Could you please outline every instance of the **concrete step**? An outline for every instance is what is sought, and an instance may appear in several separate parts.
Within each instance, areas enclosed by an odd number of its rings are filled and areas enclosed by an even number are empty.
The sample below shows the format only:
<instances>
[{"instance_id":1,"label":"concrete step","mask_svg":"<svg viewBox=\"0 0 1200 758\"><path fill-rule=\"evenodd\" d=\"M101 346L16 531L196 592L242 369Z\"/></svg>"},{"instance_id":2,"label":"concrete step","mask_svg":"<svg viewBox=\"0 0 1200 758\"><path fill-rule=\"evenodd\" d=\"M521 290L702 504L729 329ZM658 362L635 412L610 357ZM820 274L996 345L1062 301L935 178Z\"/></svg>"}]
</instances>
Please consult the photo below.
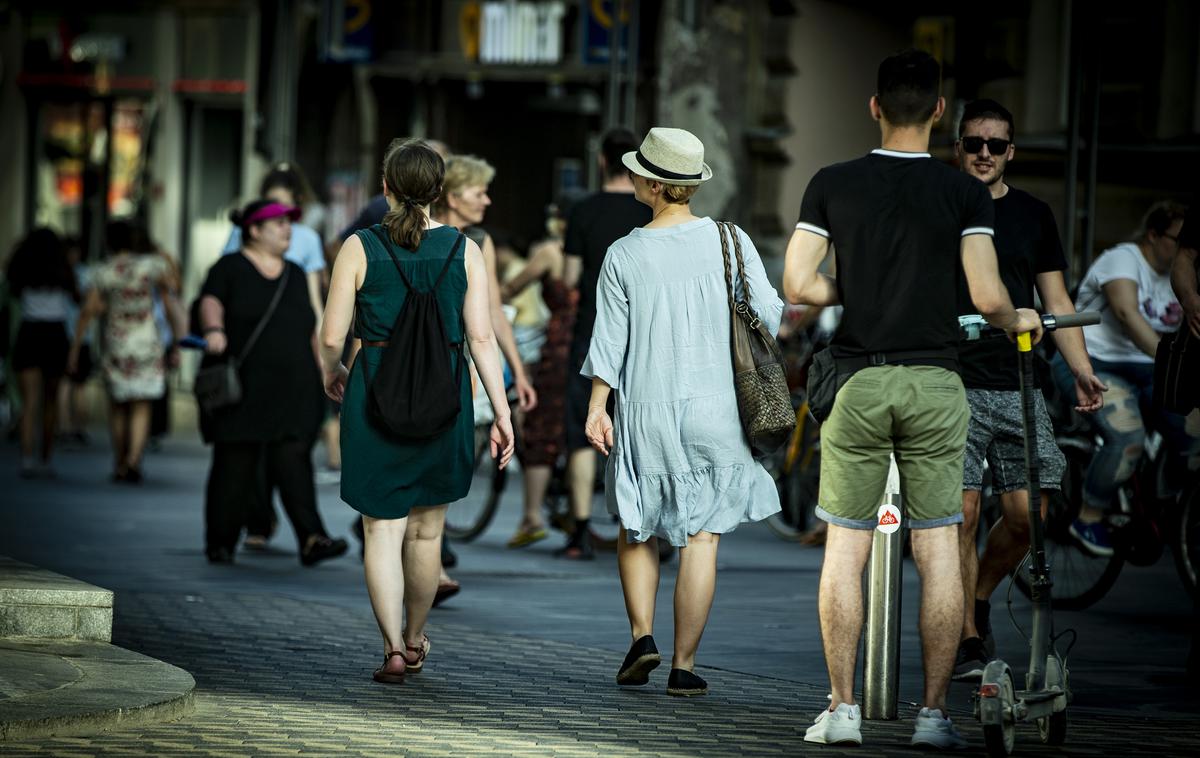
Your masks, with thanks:
<instances>
[{"instance_id":1,"label":"concrete step","mask_svg":"<svg viewBox=\"0 0 1200 758\"><path fill-rule=\"evenodd\" d=\"M111 640L113 595L110 591L0 555L0 639L21 638L80 640L107 642Z\"/></svg>"},{"instance_id":2,"label":"concrete step","mask_svg":"<svg viewBox=\"0 0 1200 758\"><path fill-rule=\"evenodd\" d=\"M192 712L195 680L183 669L107 643L92 641L9 639L0 641L0 743L46 736L91 735L105 730L125 728L180 718Z\"/></svg>"}]
</instances>

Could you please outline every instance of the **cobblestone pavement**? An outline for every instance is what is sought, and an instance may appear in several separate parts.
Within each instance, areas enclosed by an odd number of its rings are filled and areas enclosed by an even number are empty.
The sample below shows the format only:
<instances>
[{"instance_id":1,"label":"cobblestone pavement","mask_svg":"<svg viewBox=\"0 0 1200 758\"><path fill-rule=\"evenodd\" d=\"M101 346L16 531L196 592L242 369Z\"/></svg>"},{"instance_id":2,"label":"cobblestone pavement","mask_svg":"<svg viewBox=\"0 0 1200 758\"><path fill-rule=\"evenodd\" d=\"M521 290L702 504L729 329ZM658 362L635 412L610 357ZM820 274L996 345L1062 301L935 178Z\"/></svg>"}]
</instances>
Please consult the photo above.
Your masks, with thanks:
<instances>
[{"instance_id":1,"label":"cobblestone pavement","mask_svg":"<svg viewBox=\"0 0 1200 758\"><path fill-rule=\"evenodd\" d=\"M51 738L28 743L7 743L0 751L3 755L320 755L346 751L363 755L463 756L467 755L530 756L909 755L910 721L866 724L864 749L834 748L803 744L803 730L825 701L822 687L717 669L700 669L710 682L711 696L689 700L665 695L666 666L657 670L650 686L626 692L611 682L619 656L582 646L477 631L457 624L433 623L429 631L434 645L425 671L399 686L378 685L369 679L380 641L372 619L337 606L273 595L251 594L168 595L127 592L120 601L114 642L185 668L197 679L196 711L183 721L83 738ZM1138 719L1086 716L1073 720L1070 744L1061 750L1041 747L1032 728L1023 728L1017 737L1021 753L1032 755L1131 755L1143 751L1152 732L1155 752L1165 756L1192 754L1198 741L1195 720L1172 719L1171 725ZM981 749L980 732L966 714L957 714L962 730Z\"/></svg>"},{"instance_id":2,"label":"cobblestone pavement","mask_svg":"<svg viewBox=\"0 0 1200 758\"><path fill-rule=\"evenodd\" d=\"M914 708L902 703L900 722L866 724L863 749L819 747L802 742L804 730L825 703L825 678L817 630L815 587L821 553L778 541L763 527L747 526L722 541L718 594L700 656L700 672L711 684L710 696L686 700L665 695L666 664L645 689L622 690L612 681L628 634L612 555L586 565L552 560L553 540L519 552L503 548L519 516L519 477L513 477L498 521L477 542L458 546L464 593L433 613L429 633L434 643L426 671L397 686L376 685L369 677L383 651L363 586L361 563L353 555L307 570L296 564L293 539L284 526L268 554L240 554L234 567L208 567L199 549L200 497L208 459L194 443L170 442L147 462L148 484L132 489L104 483L107 456L101 447L62 455L58 482L19 482L11 453L0 449L0 552L116 591L114 643L182 667L197 679L196 710L182 721L82 737L0 743L0 756L359 754L387 756L535 755L539 756L916 755L908 744ZM1149 750L1163 756L1200 755L1195 690L1179 673L1186 648L1186 609L1169 558L1156 567L1126 570L1109 598L1084 614L1064 614L1058 620L1081 631L1070 665L1077 690L1066 747L1043 748L1032 725L1018 728L1019 755L1135 755ZM911 701L921 689L915 622L919 591L911 564L905 576L901 698ZM949 699L956 722L978 755L983 737L967 709L968 687L954 684ZM665 655L670 648L672 563L664 570L656 637ZM344 534L351 515L331 486L321 488L321 509L332 532ZM999 596L993 620L1005 653L1017 659L1023 646L1006 621ZM1024 620L1028 607L1018 595L1014 612Z\"/></svg>"}]
</instances>

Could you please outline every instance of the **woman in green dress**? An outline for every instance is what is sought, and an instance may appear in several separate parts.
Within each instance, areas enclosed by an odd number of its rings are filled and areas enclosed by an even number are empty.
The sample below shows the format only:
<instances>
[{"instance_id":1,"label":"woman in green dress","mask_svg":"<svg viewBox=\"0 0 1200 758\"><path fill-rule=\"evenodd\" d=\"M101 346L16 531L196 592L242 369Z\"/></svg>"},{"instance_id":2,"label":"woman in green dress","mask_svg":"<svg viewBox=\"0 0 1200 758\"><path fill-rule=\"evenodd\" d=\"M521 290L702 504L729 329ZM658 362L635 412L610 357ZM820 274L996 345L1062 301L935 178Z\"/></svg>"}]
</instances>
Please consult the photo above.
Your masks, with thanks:
<instances>
[{"instance_id":1,"label":"woman in green dress","mask_svg":"<svg viewBox=\"0 0 1200 758\"><path fill-rule=\"evenodd\" d=\"M430 646L423 629L437 589L446 505L467 495L471 481L474 419L467 373L457 371L461 412L453 428L420 443L400 441L378 428L367 416L367 375L374 376L408 292L398 269L418 292L435 291L453 363L463 360L462 342L468 346L496 415L490 434L492 455L506 466L515 443L490 321L487 273L479 247L452 228L431 220L428 205L440 195L444 176L443 159L420 140L395 140L383 162L383 189L391 209L381 224L348 237L335 261L321 332L326 394L342 405L342 499L362 514L365 537L364 565L369 596L384 639L385 659L373 679L393 684L422 669ZM362 345L349 370L339 360L353 320L354 336Z\"/></svg>"}]
</instances>

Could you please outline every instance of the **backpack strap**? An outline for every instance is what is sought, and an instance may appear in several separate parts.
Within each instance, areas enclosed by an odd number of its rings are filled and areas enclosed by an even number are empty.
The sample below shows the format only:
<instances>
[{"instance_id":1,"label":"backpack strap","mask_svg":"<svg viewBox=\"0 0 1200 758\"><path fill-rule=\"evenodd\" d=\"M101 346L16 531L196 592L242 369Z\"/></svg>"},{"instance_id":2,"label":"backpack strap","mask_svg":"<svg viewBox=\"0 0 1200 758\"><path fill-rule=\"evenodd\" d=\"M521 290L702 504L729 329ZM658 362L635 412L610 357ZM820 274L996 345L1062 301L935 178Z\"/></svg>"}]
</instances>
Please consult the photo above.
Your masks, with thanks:
<instances>
[{"instance_id":1,"label":"backpack strap","mask_svg":"<svg viewBox=\"0 0 1200 758\"><path fill-rule=\"evenodd\" d=\"M410 292L415 290L412 284L403 271L399 261L392 249L391 241L381 232L379 225L372 225L370 230L378 239L391 259L402 281Z\"/></svg>"},{"instance_id":2,"label":"backpack strap","mask_svg":"<svg viewBox=\"0 0 1200 758\"><path fill-rule=\"evenodd\" d=\"M451 264L454 260L458 251L463 247L465 239L465 235L459 232L455 243L449 255L446 260L442 269L433 286L434 291L440 285L446 274Z\"/></svg>"}]
</instances>

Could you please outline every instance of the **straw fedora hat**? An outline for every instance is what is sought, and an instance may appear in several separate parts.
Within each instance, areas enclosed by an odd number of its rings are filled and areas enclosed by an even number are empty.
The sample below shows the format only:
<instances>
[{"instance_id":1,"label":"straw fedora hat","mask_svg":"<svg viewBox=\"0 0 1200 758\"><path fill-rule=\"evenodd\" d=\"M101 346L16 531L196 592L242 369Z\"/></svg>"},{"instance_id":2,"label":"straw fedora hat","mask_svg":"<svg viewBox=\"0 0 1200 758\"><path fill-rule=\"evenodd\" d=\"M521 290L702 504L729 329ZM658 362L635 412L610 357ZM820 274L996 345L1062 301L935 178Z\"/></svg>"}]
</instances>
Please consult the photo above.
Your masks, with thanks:
<instances>
[{"instance_id":1,"label":"straw fedora hat","mask_svg":"<svg viewBox=\"0 0 1200 758\"><path fill-rule=\"evenodd\" d=\"M704 161L704 146L696 136L684 129L661 127L655 127L650 130L637 151L625 153L622 158L623 164L632 172L640 176L663 183L685 186L698 185L712 177L712 171Z\"/></svg>"}]
</instances>

